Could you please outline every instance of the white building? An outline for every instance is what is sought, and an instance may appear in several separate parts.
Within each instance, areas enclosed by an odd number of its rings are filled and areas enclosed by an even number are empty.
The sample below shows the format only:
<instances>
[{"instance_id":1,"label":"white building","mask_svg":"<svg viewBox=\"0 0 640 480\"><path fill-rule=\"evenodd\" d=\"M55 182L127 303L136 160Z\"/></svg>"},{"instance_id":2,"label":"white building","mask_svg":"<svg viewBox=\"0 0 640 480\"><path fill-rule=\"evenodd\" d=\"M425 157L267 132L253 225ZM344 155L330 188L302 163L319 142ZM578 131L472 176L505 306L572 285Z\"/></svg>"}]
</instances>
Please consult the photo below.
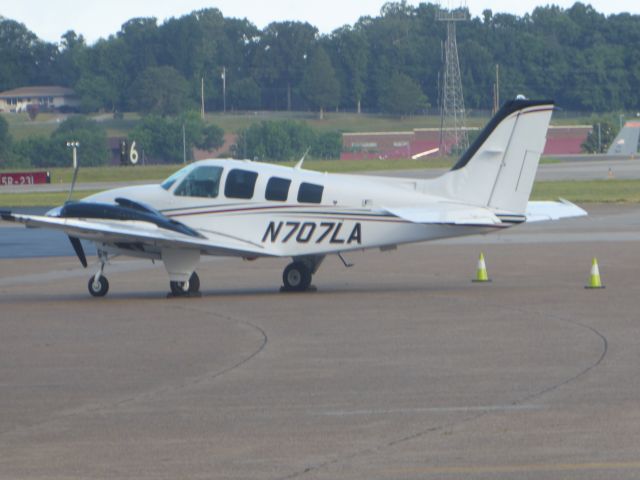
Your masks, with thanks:
<instances>
[{"instance_id":1,"label":"white building","mask_svg":"<svg viewBox=\"0 0 640 480\"><path fill-rule=\"evenodd\" d=\"M77 109L80 104L79 98L73 90L69 88L58 86L33 86L31 87L23 87L2 92L0 92L0 112L23 112L27 110L27 106L31 104L37 104L41 111L49 111L53 110L64 111L72 111Z\"/></svg>"}]
</instances>

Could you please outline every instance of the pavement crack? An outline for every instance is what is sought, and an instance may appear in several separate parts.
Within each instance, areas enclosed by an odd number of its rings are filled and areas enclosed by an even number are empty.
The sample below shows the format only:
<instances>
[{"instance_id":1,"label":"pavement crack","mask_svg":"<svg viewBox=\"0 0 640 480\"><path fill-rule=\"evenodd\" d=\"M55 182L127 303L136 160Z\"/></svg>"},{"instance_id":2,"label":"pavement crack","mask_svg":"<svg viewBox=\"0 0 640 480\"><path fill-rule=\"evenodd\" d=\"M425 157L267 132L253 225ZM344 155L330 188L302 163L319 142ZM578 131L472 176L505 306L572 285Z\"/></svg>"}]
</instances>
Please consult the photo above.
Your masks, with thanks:
<instances>
[{"instance_id":1,"label":"pavement crack","mask_svg":"<svg viewBox=\"0 0 640 480\"><path fill-rule=\"evenodd\" d=\"M333 458L324 462L306 466L303 470L298 471L277 479L278 480L290 480L302 477L308 474L364 456L378 453L390 448L425 437L432 434L454 428L490 415L498 415L503 413L489 410L476 412L463 418L441 424L388 441L379 445ZM608 352L608 339L595 328L582 323L555 315L549 315L545 314L544 317L563 323L567 323L589 331L600 339L601 345L601 352L597 359L588 365L576 374L552 385L517 399L510 404L514 405L521 405L541 397L560 388L576 381L585 376L600 365L604 360ZM520 315L533 313L530 311L512 309L513 312Z\"/></svg>"},{"instance_id":2,"label":"pavement crack","mask_svg":"<svg viewBox=\"0 0 640 480\"><path fill-rule=\"evenodd\" d=\"M193 388L206 382L210 382L244 366L265 350L268 343L268 336L262 328L248 321L233 318L233 317L187 307L183 310L190 310L198 313L210 315L224 321L247 326L259 334L260 342L258 346L234 364L216 371L201 374L186 378L179 382L169 385L164 385L133 395L107 402L86 404L72 409L66 410L34 424L18 426L0 433L0 438L6 437L10 435L24 435L32 433L48 425L80 415L94 414L109 410L113 410L132 403L158 398L158 396L187 388Z\"/></svg>"}]
</instances>

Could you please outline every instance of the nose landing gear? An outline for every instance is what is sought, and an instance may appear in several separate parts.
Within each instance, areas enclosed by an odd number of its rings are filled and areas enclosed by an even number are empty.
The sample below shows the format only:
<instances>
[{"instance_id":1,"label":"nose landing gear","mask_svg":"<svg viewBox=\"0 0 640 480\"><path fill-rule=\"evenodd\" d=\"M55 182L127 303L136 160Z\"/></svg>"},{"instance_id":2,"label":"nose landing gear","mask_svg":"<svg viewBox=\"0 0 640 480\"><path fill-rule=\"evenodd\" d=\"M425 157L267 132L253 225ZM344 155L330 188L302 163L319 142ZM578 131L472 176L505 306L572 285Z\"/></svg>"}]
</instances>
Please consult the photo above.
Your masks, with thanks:
<instances>
[{"instance_id":1,"label":"nose landing gear","mask_svg":"<svg viewBox=\"0 0 640 480\"><path fill-rule=\"evenodd\" d=\"M91 295L95 297L102 297L106 295L109 289L109 283L107 279L103 274L104 268L108 260L108 257L106 253L102 251L98 251L98 255L100 262L100 267L96 274L89 279L88 285L88 289Z\"/></svg>"}]
</instances>

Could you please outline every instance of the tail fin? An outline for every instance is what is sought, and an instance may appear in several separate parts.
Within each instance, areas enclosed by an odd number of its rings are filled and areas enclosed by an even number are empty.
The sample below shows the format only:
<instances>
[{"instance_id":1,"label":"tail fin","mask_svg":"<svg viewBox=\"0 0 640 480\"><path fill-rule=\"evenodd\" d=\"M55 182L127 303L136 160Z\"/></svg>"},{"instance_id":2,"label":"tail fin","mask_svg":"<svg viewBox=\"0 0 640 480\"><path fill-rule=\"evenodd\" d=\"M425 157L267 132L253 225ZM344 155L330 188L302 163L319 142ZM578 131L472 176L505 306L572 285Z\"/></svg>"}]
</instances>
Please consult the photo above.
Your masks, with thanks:
<instances>
[{"instance_id":1,"label":"tail fin","mask_svg":"<svg viewBox=\"0 0 640 480\"><path fill-rule=\"evenodd\" d=\"M427 182L426 192L483 207L490 207L524 215L532 188L540 157L546 141L546 134L553 109L553 101L514 100L504 104L452 169L440 177Z\"/></svg>"},{"instance_id":2,"label":"tail fin","mask_svg":"<svg viewBox=\"0 0 640 480\"><path fill-rule=\"evenodd\" d=\"M633 121L635 122L627 122L615 138L608 150L606 154L613 155L636 155L640 150L640 122Z\"/></svg>"}]
</instances>

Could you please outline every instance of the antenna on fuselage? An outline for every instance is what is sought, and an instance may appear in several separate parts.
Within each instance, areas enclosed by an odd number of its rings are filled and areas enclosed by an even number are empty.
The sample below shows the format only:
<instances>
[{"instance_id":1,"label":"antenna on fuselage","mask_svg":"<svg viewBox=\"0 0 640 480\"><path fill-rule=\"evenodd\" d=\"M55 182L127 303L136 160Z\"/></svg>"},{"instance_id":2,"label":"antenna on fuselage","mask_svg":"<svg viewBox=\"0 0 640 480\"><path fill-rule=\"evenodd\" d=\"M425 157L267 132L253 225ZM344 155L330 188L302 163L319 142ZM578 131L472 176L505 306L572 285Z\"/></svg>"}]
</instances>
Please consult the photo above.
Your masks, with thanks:
<instances>
[{"instance_id":1,"label":"antenna on fuselage","mask_svg":"<svg viewBox=\"0 0 640 480\"><path fill-rule=\"evenodd\" d=\"M309 152L311 147L309 147L305 152L301 158L294 167L294 169L296 169L300 170L306 157Z\"/></svg>"},{"instance_id":2,"label":"antenna on fuselage","mask_svg":"<svg viewBox=\"0 0 640 480\"><path fill-rule=\"evenodd\" d=\"M65 203L70 201L74 190L78 172L79 166L77 159L77 149L81 144L77 141L70 141L66 143L68 148L72 148L73 162L73 166L74 170L70 189L68 197Z\"/></svg>"}]
</instances>

